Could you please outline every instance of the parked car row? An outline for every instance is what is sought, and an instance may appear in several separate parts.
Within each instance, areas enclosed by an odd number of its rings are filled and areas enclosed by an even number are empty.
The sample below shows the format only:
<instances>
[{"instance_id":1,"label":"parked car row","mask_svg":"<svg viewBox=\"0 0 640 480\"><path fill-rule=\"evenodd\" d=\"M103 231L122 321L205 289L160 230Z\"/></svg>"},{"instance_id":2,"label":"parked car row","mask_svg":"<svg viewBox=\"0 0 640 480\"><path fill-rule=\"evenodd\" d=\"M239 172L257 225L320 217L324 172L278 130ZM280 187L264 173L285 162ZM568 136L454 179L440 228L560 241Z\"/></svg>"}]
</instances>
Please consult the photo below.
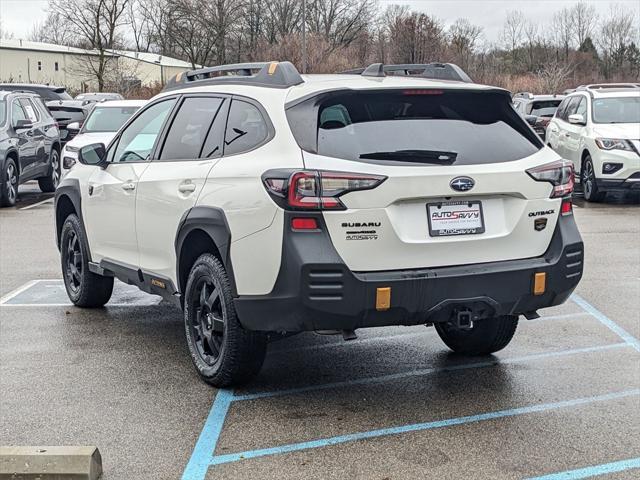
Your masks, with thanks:
<instances>
[{"instance_id":1,"label":"parked car row","mask_svg":"<svg viewBox=\"0 0 640 480\"><path fill-rule=\"evenodd\" d=\"M520 113L542 140L564 158L572 162L586 200L595 202L603 200L608 191L623 191L640 190L640 84L632 83L612 84L593 84L565 90L563 95L535 95L525 92L514 94L512 106Z\"/></svg>"},{"instance_id":2,"label":"parked car row","mask_svg":"<svg viewBox=\"0 0 640 480\"><path fill-rule=\"evenodd\" d=\"M100 105L100 110L95 118L93 131L100 129L103 136L117 130L139 106L141 102L120 105L113 115L102 115L102 107L107 106L112 98L122 99L122 95L109 93L83 94L74 99L66 92L65 88L46 85L5 83L0 85L0 206L12 206L16 203L19 185L31 180L37 179L42 192L54 192L61 177L68 169L61 165L61 154L73 151L74 147L66 148L66 144L83 131L85 119L91 118L96 107Z\"/></svg>"}]
</instances>

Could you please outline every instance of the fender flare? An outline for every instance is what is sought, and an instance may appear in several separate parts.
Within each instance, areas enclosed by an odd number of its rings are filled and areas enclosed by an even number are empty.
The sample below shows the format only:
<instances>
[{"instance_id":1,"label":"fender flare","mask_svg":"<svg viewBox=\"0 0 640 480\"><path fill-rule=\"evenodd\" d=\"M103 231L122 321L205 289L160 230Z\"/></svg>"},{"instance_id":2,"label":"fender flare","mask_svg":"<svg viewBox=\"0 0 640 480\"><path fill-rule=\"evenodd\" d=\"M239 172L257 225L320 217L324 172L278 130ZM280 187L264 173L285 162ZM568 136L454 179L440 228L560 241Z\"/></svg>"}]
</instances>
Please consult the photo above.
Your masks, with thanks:
<instances>
[{"instance_id":1,"label":"fender flare","mask_svg":"<svg viewBox=\"0 0 640 480\"><path fill-rule=\"evenodd\" d=\"M180 281L183 272L180 271L180 258L184 242L189 234L195 230L200 230L206 233L217 249L221 261L227 272L233 296L237 296L237 292L230 255L231 236L231 232L224 212L221 208L208 206L196 206L185 212L180 220L175 240L176 264L176 275L178 282L178 288L181 288Z\"/></svg>"},{"instance_id":2,"label":"fender flare","mask_svg":"<svg viewBox=\"0 0 640 480\"><path fill-rule=\"evenodd\" d=\"M60 200L64 197L68 198L71 202L78 217L86 238L86 229L83 217L81 197L81 189L79 180L75 178L64 178L57 187L54 199L54 207L56 227L56 245L60 251L60 233L65 219L59 217L58 212L59 204ZM91 254L89 245L87 245L89 261L91 261Z\"/></svg>"}]
</instances>

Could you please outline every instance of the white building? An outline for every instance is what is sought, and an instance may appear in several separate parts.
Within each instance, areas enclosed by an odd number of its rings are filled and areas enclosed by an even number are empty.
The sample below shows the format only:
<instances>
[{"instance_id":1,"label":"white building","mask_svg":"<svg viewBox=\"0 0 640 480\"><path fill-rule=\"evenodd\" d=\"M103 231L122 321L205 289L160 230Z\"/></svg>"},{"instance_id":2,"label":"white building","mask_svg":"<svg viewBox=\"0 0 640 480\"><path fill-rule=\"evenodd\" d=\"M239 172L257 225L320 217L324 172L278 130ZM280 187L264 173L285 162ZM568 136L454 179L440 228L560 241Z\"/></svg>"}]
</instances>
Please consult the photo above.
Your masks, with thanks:
<instances>
[{"instance_id":1,"label":"white building","mask_svg":"<svg viewBox=\"0 0 640 480\"><path fill-rule=\"evenodd\" d=\"M76 91L93 91L97 88L95 76L91 74L91 65L97 65L98 52L59 45L14 39L0 39L0 82L35 83L63 86ZM162 84L178 73L193 69L190 63L170 57L149 53L116 50L107 53L107 77L115 81L124 81L149 86L156 84Z\"/></svg>"}]
</instances>

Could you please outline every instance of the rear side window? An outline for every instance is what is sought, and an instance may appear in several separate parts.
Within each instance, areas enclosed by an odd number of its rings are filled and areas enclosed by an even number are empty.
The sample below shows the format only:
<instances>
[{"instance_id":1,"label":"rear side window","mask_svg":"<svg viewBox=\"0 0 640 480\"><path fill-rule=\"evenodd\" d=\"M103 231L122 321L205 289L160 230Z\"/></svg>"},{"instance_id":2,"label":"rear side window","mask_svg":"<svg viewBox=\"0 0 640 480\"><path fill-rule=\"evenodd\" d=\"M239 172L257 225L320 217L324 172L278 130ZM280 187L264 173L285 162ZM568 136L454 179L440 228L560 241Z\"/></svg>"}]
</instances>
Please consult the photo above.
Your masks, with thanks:
<instances>
[{"instance_id":1,"label":"rear side window","mask_svg":"<svg viewBox=\"0 0 640 480\"><path fill-rule=\"evenodd\" d=\"M219 112L224 99L211 97L191 97L184 100L169 129L159 159L166 161L184 159L212 158L220 155L221 149L208 146L204 155L201 155L205 141L210 137L220 142L224 126L219 124L214 126L215 120L220 116Z\"/></svg>"},{"instance_id":2,"label":"rear side window","mask_svg":"<svg viewBox=\"0 0 640 480\"><path fill-rule=\"evenodd\" d=\"M509 96L499 91L412 90L345 91L328 93L306 100L287 109L288 122L294 135L303 150L326 156L371 163L416 164L432 164L436 165L496 163L517 160L533 154L542 147L542 143L513 108Z\"/></svg>"},{"instance_id":3,"label":"rear side window","mask_svg":"<svg viewBox=\"0 0 640 480\"><path fill-rule=\"evenodd\" d=\"M12 106L11 113L12 125L15 126L19 120L26 120L27 117L21 105L17 99L12 101Z\"/></svg>"},{"instance_id":4,"label":"rear side window","mask_svg":"<svg viewBox=\"0 0 640 480\"><path fill-rule=\"evenodd\" d=\"M39 118L35 107L29 99L25 98L20 98L20 102L26 114L28 119L32 122L38 122Z\"/></svg>"},{"instance_id":5,"label":"rear side window","mask_svg":"<svg viewBox=\"0 0 640 480\"><path fill-rule=\"evenodd\" d=\"M266 142L269 136L269 127L259 109L254 105L245 101L234 99L231 104L227 122L224 144L224 156L246 152L254 149Z\"/></svg>"}]
</instances>

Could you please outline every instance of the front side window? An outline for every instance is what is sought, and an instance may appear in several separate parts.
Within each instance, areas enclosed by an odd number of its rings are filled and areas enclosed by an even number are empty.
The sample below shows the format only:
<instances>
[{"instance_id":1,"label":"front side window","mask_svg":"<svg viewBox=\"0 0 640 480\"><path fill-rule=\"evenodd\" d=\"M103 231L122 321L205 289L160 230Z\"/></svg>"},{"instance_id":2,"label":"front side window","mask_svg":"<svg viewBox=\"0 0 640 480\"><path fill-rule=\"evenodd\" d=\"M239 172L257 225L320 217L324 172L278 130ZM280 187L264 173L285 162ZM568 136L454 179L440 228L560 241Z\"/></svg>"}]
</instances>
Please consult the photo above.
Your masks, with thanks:
<instances>
[{"instance_id":1,"label":"front side window","mask_svg":"<svg viewBox=\"0 0 640 480\"><path fill-rule=\"evenodd\" d=\"M602 98L593 100L593 109L592 114L594 123L603 123L607 124L624 123L640 123L640 97L632 97Z\"/></svg>"},{"instance_id":2,"label":"front side window","mask_svg":"<svg viewBox=\"0 0 640 480\"><path fill-rule=\"evenodd\" d=\"M587 116L587 104L586 99L585 97L581 97L580 101L576 109L576 114L582 115L583 118L586 122Z\"/></svg>"},{"instance_id":3,"label":"front side window","mask_svg":"<svg viewBox=\"0 0 640 480\"><path fill-rule=\"evenodd\" d=\"M408 89L394 90L346 91L321 94L287 109L288 124L302 149L324 156L373 163L379 163L440 165L497 163L521 159L538 151L543 145L514 109L507 95L495 91L481 92L453 90Z\"/></svg>"},{"instance_id":4,"label":"front side window","mask_svg":"<svg viewBox=\"0 0 640 480\"><path fill-rule=\"evenodd\" d=\"M220 112L224 99L211 97L191 97L184 100L169 129L159 159L164 160L194 159L203 158L214 158L221 156L221 149L219 145L224 127L224 121ZM217 138L218 147L208 146L203 152L203 145L208 137Z\"/></svg>"},{"instance_id":5,"label":"front side window","mask_svg":"<svg viewBox=\"0 0 640 480\"><path fill-rule=\"evenodd\" d=\"M254 105L248 102L234 99L231 104L227 122L224 144L224 156L231 155L249 151L259 146L266 141L269 135L269 128L259 109Z\"/></svg>"},{"instance_id":6,"label":"front side window","mask_svg":"<svg viewBox=\"0 0 640 480\"><path fill-rule=\"evenodd\" d=\"M580 96L575 96L570 99L570 100L564 112L563 116L563 120L568 121L569 116L575 113L582 97Z\"/></svg>"},{"instance_id":7,"label":"front side window","mask_svg":"<svg viewBox=\"0 0 640 480\"><path fill-rule=\"evenodd\" d=\"M124 107L118 107L96 106L83 124L82 133L107 132L116 132L140 108L136 106Z\"/></svg>"},{"instance_id":8,"label":"front side window","mask_svg":"<svg viewBox=\"0 0 640 480\"><path fill-rule=\"evenodd\" d=\"M147 108L128 125L121 135L111 161L118 163L123 162L136 162L147 161L166 118L175 103L175 99L171 98L157 103Z\"/></svg>"}]
</instances>

